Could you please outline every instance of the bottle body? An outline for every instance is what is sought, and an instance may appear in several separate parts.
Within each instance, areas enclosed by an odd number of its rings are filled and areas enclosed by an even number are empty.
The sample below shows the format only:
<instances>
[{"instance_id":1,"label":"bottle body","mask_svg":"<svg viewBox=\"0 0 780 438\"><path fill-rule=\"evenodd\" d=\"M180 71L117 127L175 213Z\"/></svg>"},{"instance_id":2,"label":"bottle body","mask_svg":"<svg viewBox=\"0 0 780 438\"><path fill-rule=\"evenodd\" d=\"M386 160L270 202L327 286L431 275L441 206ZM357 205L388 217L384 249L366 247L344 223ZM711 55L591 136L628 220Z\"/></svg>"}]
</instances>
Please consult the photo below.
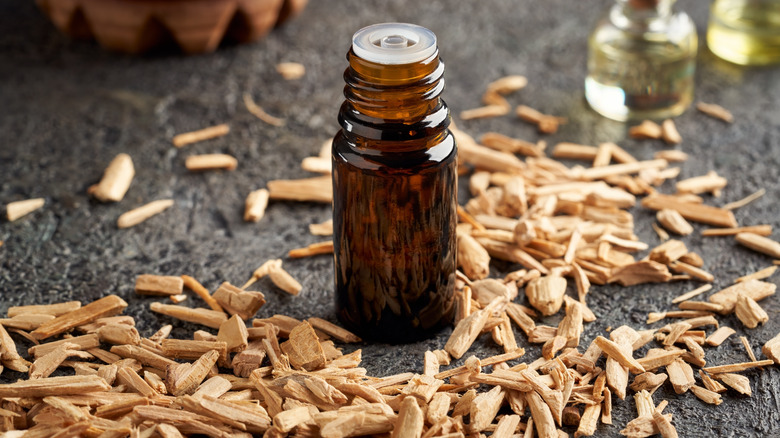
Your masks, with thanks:
<instances>
[{"instance_id":1,"label":"bottle body","mask_svg":"<svg viewBox=\"0 0 780 438\"><path fill-rule=\"evenodd\" d=\"M680 115L693 101L695 62L698 42L695 27L689 16L682 12L671 12L672 0L618 0L606 16L596 27L589 37L588 75L585 82L585 96L591 107L604 116L619 121L643 119L660 119Z\"/></svg>"},{"instance_id":2,"label":"bottle body","mask_svg":"<svg viewBox=\"0 0 780 438\"><path fill-rule=\"evenodd\" d=\"M351 51L348 55L350 66L345 73L345 101L340 110L339 119L342 128L333 141L334 233L335 280L337 313L343 324L364 338L395 343L408 342L428 337L450 323L454 310L456 200L457 167L455 141L448 129L449 113L439 94L443 88L443 66L437 54L413 65L384 65L364 60Z\"/></svg>"},{"instance_id":3,"label":"bottle body","mask_svg":"<svg viewBox=\"0 0 780 438\"><path fill-rule=\"evenodd\" d=\"M707 43L711 51L721 58L734 63L744 65L766 65L780 63L780 0L716 0L711 7L707 36Z\"/></svg>"}]
</instances>

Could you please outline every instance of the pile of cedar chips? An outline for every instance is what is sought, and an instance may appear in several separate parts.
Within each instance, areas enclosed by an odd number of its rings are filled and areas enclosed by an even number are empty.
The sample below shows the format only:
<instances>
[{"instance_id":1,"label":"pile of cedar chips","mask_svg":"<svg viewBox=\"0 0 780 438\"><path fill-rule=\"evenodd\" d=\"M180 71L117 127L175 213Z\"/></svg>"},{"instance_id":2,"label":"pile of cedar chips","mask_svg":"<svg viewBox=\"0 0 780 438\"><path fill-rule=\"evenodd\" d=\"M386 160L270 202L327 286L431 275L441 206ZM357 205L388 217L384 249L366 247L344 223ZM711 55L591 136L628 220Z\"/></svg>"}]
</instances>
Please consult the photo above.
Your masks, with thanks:
<instances>
[{"instance_id":1,"label":"pile of cedar chips","mask_svg":"<svg viewBox=\"0 0 780 438\"><path fill-rule=\"evenodd\" d=\"M170 324L148 337L140 337L132 317L120 315L128 303L113 294L83 306L78 302L12 307L0 322L0 362L5 369L28 374L29 378L0 386L0 429L5 437L176 437L196 434L218 437L343 437L367 435L402 437L533 437L568 436L561 427L576 428L575 437L594 435L600 423L611 424L612 403L633 395L638 417L622 426L625 437L677 436L665 399L656 404L651 395L662 385L670 385L677 394L689 392L706 403L720 404L722 391L751 392L748 378L739 372L780 363L780 335L764 343L766 360L757 359L744 336L750 362L708 365L705 348L716 347L737 331L719 324L718 317L732 313L749 329L769 319L758 302L774 294L776 285L763 281L775 272L777 265L743 277L704 300L693 299L710 290L714 276L704 269L704 260L666 232L683 235L694 231L689 221L715 226L702 235L734 235L738 243L780 259L780 244L768 238L772 226L757 224L740 227L730 210L750 201L721 208L705 205L700 193L719 193L728 182L714 173L677 182L675 194L660 194L655 188L680 172L668 163L687 158L680 150L661 151L651 160L641 162L613 143L591 146L562 143L553 148L551 157L590 161L592 166L570 168L545 155L545 146L488 132L478 142L456 128L461 166L469 165L471 200L459 211L457 312L454 330L443 349L425 352L423 369L385 377L371 377L360 367L361 350L344 355L335 343L361 342L357 336L316 316L303 321L281 315L253 318L266 301L261 292L247 290L256 280L267 276L281 289L296 296L303 287L273 259L261 265L242 288L225 282L212 294L192 277L141 275L135 280L137 294L168 297L175 304L151 303L150 310L212 329L195 331L191 339L170 339ZM669 318L674 321L658 329L617 328L585 345L579 345L584 324L597 318L586 302L592 285L616 283L626 286L682 280L698 280L706 284L673 300L680 309L648 314L648 324ZM274 181L247 197L246 221L260 220L270 198L331 202L330 177ZM524 77L503 78L489 86L484 104L466 118L504 115L511 109L503 96L526 85ZM628 212L639 195L645 208L658 210L656 230L664 242L652 249L633 233L633 216ZM118 165L103 178L124 174L116 191L110 181L92 188L94 196L121 200L134 173L122 156ZM462 358L480 335L487 332L505 353L483 358L468 355L462 365L441 369ZM515 114L551 133L565 120L521 106ZM648 125L634 131L638 136L679 139L669 120L657 129ZM329 174L329 143L318 157L304 159L303 169ZM523 266L501 278L487 278L493 257ZM542 357L527 358L514 335L518 327L529 343L542 344ZM333 252L331 241L291 251L290 258ZM177 305L186 299L185 288L192 290L209 308L193 308ZM557 327L537 323L538 318L565 312ZM332 223L312 224L312 234L331 235ZM11 332L28 344L27 358L19 354ZM655 344L641 357L635 352L650 343ZM638 260L632 254L650 249L648 256ZM577 299L565 294L571 283ZM235 168L235 162L225 159L224 168ZM138 214L123 223L138 224ZM199 169L199 161L187 165Z\"/></svg>"}]
</instances>

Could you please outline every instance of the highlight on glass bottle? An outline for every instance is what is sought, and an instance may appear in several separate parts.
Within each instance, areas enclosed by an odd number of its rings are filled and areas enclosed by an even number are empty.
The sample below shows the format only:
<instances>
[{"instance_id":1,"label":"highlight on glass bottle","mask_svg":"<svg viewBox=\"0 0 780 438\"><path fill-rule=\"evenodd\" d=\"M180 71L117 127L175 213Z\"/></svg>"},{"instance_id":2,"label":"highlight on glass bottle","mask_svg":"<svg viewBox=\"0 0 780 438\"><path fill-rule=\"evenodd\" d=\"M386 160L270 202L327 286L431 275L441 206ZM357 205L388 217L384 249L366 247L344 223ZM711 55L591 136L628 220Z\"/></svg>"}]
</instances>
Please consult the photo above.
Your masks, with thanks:
<instances>
[{"instance_id":1,"label":"highlight on glass bottle","mask_svg":"<svg viewBox=\"0 0 780 438\"><path fill-rule=\"evenodd\" d=\"M367 27L357 32L347 57L349 65L345 72L345 100L339 112L340 132L335 136L332 149L334 198L333 207L336 305L339 317L345 325L365 338L396 343L413 341L428 337L451 322L454 309L456 197L456 149L454 139L448 128L449 112L440 95L444 87L444 65L439 58L435 35L426 28L408 24L387 23Z\"/></svg>"},{"instance_id":2,"label":"highlight on glass bottle","mask_svg":"<svg viewBox=\"0 0 780 438\"><path fill-rule=\"evenodd\" d=\"M711 51L721 58L734 63L744 65L766 65L780 63L780 0L716 0L711 5L710 16L707 34L707 44Z\"/></svg>"},{"instance_id":3,"label":"highlight on glass bottle","mask_svg":"<svg viewBox=\"0 0 780 438\"><path fill-rule=\"evenodd\" d=\"M585 97L593 109L604 116L619 121L642 119L658 119L676 116L684 112L693 100L695 63L698 42L695 26L687 13L673 11L674 0L617 0L604 19L599 22L589 37L588 75L585 81Z\"/></svg>"}]
</instances>

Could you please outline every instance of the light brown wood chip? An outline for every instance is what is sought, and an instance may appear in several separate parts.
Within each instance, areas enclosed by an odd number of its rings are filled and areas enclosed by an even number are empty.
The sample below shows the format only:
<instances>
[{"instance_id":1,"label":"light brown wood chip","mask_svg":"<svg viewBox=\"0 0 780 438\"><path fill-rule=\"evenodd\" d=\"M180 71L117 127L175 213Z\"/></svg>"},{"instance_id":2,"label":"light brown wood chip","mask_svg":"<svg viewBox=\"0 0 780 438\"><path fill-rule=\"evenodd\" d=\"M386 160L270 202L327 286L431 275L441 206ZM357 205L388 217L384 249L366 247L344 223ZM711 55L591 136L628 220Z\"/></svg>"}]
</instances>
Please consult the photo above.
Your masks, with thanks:
<instances>
[{"instance_id":1,"label":"light brown wood chip","mask_svg":"<svg viewBox=\"0 0 780 438\"><path fill-rule=\"evenodd\" d=\"M343 343L351 343L362 342L361 338L351 332L328 321L317 317L310 317L307 321L311 324L313 328L322 332Z\"/></svg>"},{"instance_id":2,"label":"light brown wood chip","mask_svg":"<svg viewBox=\"0 0 780 438\"><path fill-rule=\"evenodd\" d=\"M10 202L6 207L6 213L8 221L12 222L44 206L45 202L45 198L36 198L34 199Z\"/></svg>"},{"instance_id":3,"label":"light brown wood chip","mask_svg":"<svg viewBox=\"0 0 780 438\"><path fill-rule=\"evenodd\" d=\"M735 280L735 283L738 283L746 281L755 279L756 280L762 280L767 278L773 275L777 271L778 267L773 265L750 274L740 277Z\"/></svg>"},{"instance_id":4,"label":"light brown wood chip","mask_svg":"<svg viewBox=\"0 0 780 438\"><path fill-rule=\"evenodd\" d=\"M405 397L401 403L398 414L391 437L394 438L421 438L424 425L424 418L423 413L414 397Z\"/></svg>"},{"instance_id":5,"label":"light brown wood chip","mask_svg":"<svg viewBox=\"0 0 780 438\"><path fill-rule=\"evenodd\" d=\"M737 299L735 310L736 315L741 322L748 328L756 328L760 324L768 322L769 318L765 310L754 300L748 296L740 295Z\"/></svg>"},{"instance_id":6,"label":"light brown wood chip","mask_svg":"<svg viewBox=\"0 0 780 438\"><path fill-rule=\"evenodd\" d=\"M137 225L160 213L174 205L174 201L171 199L166 199L162 200L157 200L121 214L117 221L117 225L119 229L128 228Z\"/></svg>"},{"instance_id":7,"label":"light brown wood chip","mask_svg":"<svg viewBox=\"0 0 780 438\"><path fill-rule=\"evenodd\" d=\"M319 242L311 244L306 247L293 249L288 252L288 257L293 258L300 258L313 256L317 255L328 254L332 254L334 250L333 241L329 240L330 241Z\"/></svg>"},{"instance_id":8,"label":"light brown wood chip","mask_svg":"<svg viewBox=\"0 0 780 438\"><path fill-rule=\"evenodd\" d=\"M724 314L732 313L737 303L738 297L742 295L750 297L755 301L759 301L769 296L774 295L776 288L776 284L765 282L758 280L750 280L738 283L722 290L710 296L707 300L713 303L723 305L723 310L719 313Z\"/></svg>"},{"instance_id":9,"label":"light brown wood chip","mask_svg":"<svg viewBox=\"0 0 780 438\"><path fill-rule=\"evenodd\" d=\"M592 161L596 156L598 151L597 147L572 143L563 142L558 144L553 148L552 155L553 157L563 159L570 159ZM656 158L662 158L661 156Z\"/></svg>"},{"instance_id":10,"label":"light brown wood chip","mask_svg":"<svg viewBox=\"0 0 780 438\"><path fill-rule=\"evenodd\" d=\"M46 305L36 305L14 306L8 308L7 315L11 318L21 315L28 314L34 314L39 315L43 314L47 315L58 316L78 309L82 306L80 301L68 301L70 302L65 302Z\"/></svg>"},{"instance_id":11,"label":"light brown wood chip","mask_svg":"<svg viewBox=\"0 0 780 438\"><path fill-rule=\"evenodd\" d=\"M737 332L733 329L726 326L722 326L707 337L705 342L709 346L718 346L730 336Z\"/></svg>"},{"instance_id":12,"label":"light brown wood chip","mask_svg":"<svg viewBox=\"0 0 780 438\"><path fill-rule=\"evenodd\" d=\"M661 136L666 143L671 144L678 144L682 142L682 138L673 120L671 119L667 119L662 122L661 128L662 132Z\"/></svg>"},{"instance_id":13,"label":"light brown wood chip","mask_svg":"<svg viewBox=\"0 0 780 438\"><path fill-rule=\"evenodd\" d=\"M303 64L295 62L283 62L276 65L276 69L279 74L286 80L293 80L301 78L305 75L305 67Z\"/></svg>"},{"instance_id":14,"label":"light brown wood chip","mask_svg":"<svg viewBox=\"0 0 780 438\"><path fill-rule=\"evenodd\" d=\"M264 295L260 292L254 291L246 291L235 286L227 282L223 282L221 286L214 292L213 297L221 306L227 312L232 315L239 315L244 321L254 316L257 312L266 302Z\"/></svg>"},{"instance_id":15,"label":"light brown wood chip","mask_svg":"<svg viewBox=\"0 0 780 438\"><path fill-rule=\"evenodd\" d=\"M122 200L129 188L135 173L133 162L129 154L120 153L113 159L105 170L101 180L98 184L91 186L88 190L88 194L103 202L118 202Z\"/></svg>"},{"instance_id":16,"label":"light brown wood chip","mask_svg":"<svg viewBox=\"0 0 780 438\"><path fill-rule=\"evenodd\" d=\"M666 366L666 369L674 390L678 394L682 394L692 387L695 383L695 381L692 368L685 362L681 359L677 358Z\"/></svg>"},{"instance_id":17,"label":"light brown wood chip","mask_svg":"<svg viewBox=\"0 0 780 438\"><path fill-rule=\"evenodd\" d=\"M248 332L245 322L237 315L233 315L232 317L220 325L216 340L219 342L224 342L228 352L239 352L245 350L248 345Z\"/></svg>"},{"instance_id":18,"label":"light brown wood chip","mask_svg":"<svg viewBox=\"0 0 780 438\"><path fill-rule=\"evenodd\" d=\"M233 170L237 168L238 162L236 158L227 154L203 154L201 155L195 155L187 157L185 161L185 167L191 171L201 171L218 169Z\"/></svg>"},{"instance_id":19,"label":"light brown wood chip","mask_svg":"<svg viewBox=\"0 0 780 438\"><path fill-rule=\"evenodd\" d=\"M689 193L698 194L707 192L711 192L715 195L718 196L720 192L727 184L727 180L713 171L709 171L706 175L694 177L679 181L676 184L677 191L682 194Z\"/></svg>"},{"instance_id":20,"label":"light brown wood chip","mask_svg":"<svg viewBox=\"0 0 780 438\"><path fill-rule=\"evenodd\" d=\"M666 208L676 210L685 218L691 221L707 224L720 227L735 227L738 225L736 219L731 211L706 205L681 201L672 196L657 194L653 194L644 198L641 203L643 207L649 208L655 210L660 210Z\"/></svg>"},{"instance_id":21,"label":"light brown wood chip","mask_svg":"<svg viewBox=\"0 0 780 438\"><path fill-rule=\"evenodd\" d=\"M528 83L527 77L520 75L507 75L509 76L502 77L488 84L486 88L488 92L493 92L502 95L506 95L520 90L526 87Z\"/></svg>"},{"instance_id":22,"label":"light brown wood chip","mask_svg":"<svg viewBox=\"0 0 780 438\"><path fill-rule=\"evenodd\" d=\"M679 235L687 235L693 233L693 228L676 210L666 209L662 209L657 212L656 217L658 221L663 227L672 232Z\"/></svg>"},{"instance_id":23,"label":"light brown wood chip","mask_svg":"<svg viewBox=\"0 0 780 438\"><path fill-rule=\"evenodd\" d=\"M178 148L182 147L186 145L202 141L219 137L228 134L230 130L229 125L223 124L214 126L195 131L175 135L172 141L174 146Z\"/></svg>"},{"instance_id":24,"label":"light brown wood chip","mask_svg":"<svg viewBox=\"0 0 780 438\"><path fill-rule=\"evenodd\" d=\"M628 132L630 137L634 138L643 139L660 139L663 133L661 126L654 122L650 120L645 120L639 125L631 127Z\"/></svg>"},{"instance_id":25,"label":"light brown wood chip","mask_svg":"<svg viewBox=\"0 0 780 438\"><path fill-rule=\"evenodd\" d=\"M530 304L544 315L552 315L558 312L562 306L567 284L566 279L556 276L546 276L532 280L526 287L525 292Z\"/></svg>"},{"instance_id":26,"label":"light brown wood chip","mask_svg":"<svg viewBox=\"0 0 780 438\"><path fill-rule=\"evenodd\" d=\"M532 108L525 105L519 105L516 109L516 115L523 120L533 124L536 124L539 132L546 134L552 134L557 132L559 125L567 122L567 118L558 117L544 114Z\"/></svg>"},{"instance_id":27,"label":"light brown wood chip","mask_svg":"<svg viewBox=\"0 0 780 438\"><path fill-rule=\"evenodd\" d=\"M505 298L496 298L485 308L472 313L467 317L458 323L449 338L443 349L456 359L458 359L463 356L473 343L481 332L485 324L493 312L504 303Z\"/></svg>"},{"instance_id":28,"label":"light brown wood chip","mask_svg":"<svg viewBox=\"0 0 780 438\"><path fill-rule=\"evenodd\" d=\"M592 436L596 431L601 410L601 406L600 402L595 404L586 406L583 413L577 430L574 435L575 438L586 436Z\"/></svg>"},{"instance_id":29,"label":"light brown wood chip","mask_svg":"<svg viewBox=\"0 0 780 438\"><path fill-rule=\"evenodd\" d=\"M128 304L116 295L109 295L74 311L63 314L44 324L30 334L38 340L42 340L69 330L78 326L86 324L99 318L116 314L122 311Z\"/></svg>"},{"instance_id":30,"label":"light brown wood chip","mask_svg":"<svg viewBox=\"0 0 780 438\"><path fill-rule=\"evenodd\" d=\"M509 438L513 437L520 423L521 417L518 415L503 415L497 425L495 430L491 436L495 438Z\"/></svg>"},{"instance_id":31,"label":"light brown wood chip","mask_svg":"<svg viewBox=\"0 0 780 438\"><path fill-rule=\"evenodd\" d=\"M253 100L250 94L244 92L243 99L245 106L249 112L262 121L270 125L279 127L285 124L285 120L270 115Z\"/></svg>"},{"instance_id":32,"label":"light brown wood chip","mask_svg":"<svg viewBox=\"0 0 780 438\"><path fill-rule=\"evenodd\" d=\"M701 232L702 236L722 236L735 235L743 232L756 234L762 236L768 236L772 234L772 225L757 225L755 226L724 228L716 228L704 230Z\"/></svg>"},{"instance_id":33,"label":"light brown wood chip","mask_svg":"<svg viewBox=\"0 0 780 438\"><path fill-rule=\"evenodd\" d=\"M763 196L767 192L763 188L742 199L727 204L722 207L727 210L731 210L739 208L749 204Z\"/></svg>"},{"instance_id":34,"label":"light brown wood chip","mask_svg":"<svg viewBox=\"0 0 780 438\"><path fill-rule=\"evenodd\" d=\"M191 322L207 326L213 328L218 329L222 323L228 319L225 313L203 308L191 308L175 305L168 305L156 302L150 304L150 310L185 321Z\"/></svg>"},{"instance_id":35,"label":"light brown wood chip","mask_svg":"<svg viewBox=\"0 0 780 438\"><path fill-rule=\"evenodd\" d=\"M762 349L762 353L768 358L772 360L777 364L780 364L780 334L779 334L768 341L763 345Z\"/></svg>"},{"instance_id":36,"label":"light brown wood chip","mask_svg":"<svg viewBox=\"0 0 780 438\"><path fill-rule=\"evenodd\" d=\"M635 374L640 374L645 372L644 368L638 361L628 354L615 342L607 339L602 336L598 336L594 341L599 348L623 366L627 367L629 371Z\"/></svg>"},{"instance_id":37,"label":"light brown wood chip","mask_svg":"<svg viewBox=\"0 0 780 438\"><path fill-rule=\"evenodd\" d=\"M140 295L148 295L167 296L181 294L183 290L183 281L181 277L175 276L162 276L156 275L144 274L136 277L135 288L136 293Z\"/></svg>"},{"instance_id":38,"label":"light brown wood chip","mask_svg":"<svg viewBox=\"0 0 780 438\"><path fill-rule=\"evenodd\" d=\"M332 202L333 194L331 176L325 177L317 177L292 180L276 180L268 181L267 185L270 199L279 200L306 201L328 203Z\"/></svg>"},{"instance_id":39,"label":"light brown wood chip","mask_svg":"<svg viewBox=\"0 0 780 438\"><path fill-rule=\"evenodd\" d=\"M244 221L251 222L258 222L263 218L268 204L270 194L268 190L263 188L250 192L247 196L245 202Z\"/></svg>"},{"instance_id":40,"label":"light brown wood chip","mask_svg":"<svg viewBox=\"0 0 780 438\"><path fill-rule=\"evenodd\" d=\"M462 111L460 114L460 119L465 121L474 119L489 118L502 116L508 114L510 109L508 107L501 105L489 105Z\"/></svg>"},{"instance_id":41,"label":"light brown wood chip","mask_svg":"<svg viewBox=\"0 0 780 438\"><path fill-rule=\"evenodd\" d=\"M212 297L207 289L203 286L194 278L188 275L182 275L181 277L185 286L194 292L213 310L219 312L223 312L223 310L217 301Z\"/></svg>"},{"instance_id":42,"label":"light brown wood chip","mask_svg":"<svg viewBox=\"0 0 780 438\"><path fill-rule=\"evenodd\" d=\"M548 405L544 402L539 394L534 391L524 393L526 402L530 409L537 435L540 438L557 438L559 437L551 411Z\"/></svg>"},{"instance_id":43,"label":"light brown wood chip","mask_svg":"<svg viewBox=\"0 0 780 438\"><path fill-rule=\"evenodd\" d=\"M302 285L296 280L286 271L282 268L281 264L270 266L268 275L274 284L281 289L291 295L298 295L302 289Z\"/></svg>"},{"instance_id":44,"label":"light brown wood chip","mask_svg":"<svg viewBox=\"0 0 780 438\"><path fill-rule=\"evenodd\" d=\"M716 118L728 123L733 123L734 119L733 115L727 110L720 105L701 102L698 102L696 105L697 110L711 117Z\"/></svg>"},{"instance_id":45,"label":"light brown wood chip","mask_svg":"<svg viewBox=\"0 0 780 438\"><path fill-rule=\"evenodd\" d=\"M726 365L706 367L702 370L711 374L732 373L739 372L758 367L768 366L773 364L773 360L762 360L754 362L746 362Z\"/></svg>"},{"instance_id":46,"label":"light brown wood chip","mask_svg":"<svg viewBox=\"0 0 780 438\"><path fill-rule=\"evenodd\" d=\"M752 391L750 385L750 380L745 376L737 374L726 372L719 374L713 374L712 377L721 381L727 386L733 389L742 394L750 396L752 395Z\"/></svg>"},{"instance_id":47,"label":"light brown wood chip","mask_svg":"<svg viewBox=\"0 0 780 438\"><path fill-rule=\"evenodd\" d=\"M469 234L459 229L457 231L457 257L458 263L467 277L473 280L485 279L489 274L489 270L490 256L485 248L480 245L481 244Z\"/></svg>"},{"instance_id":48,"label":"light brown wood chip","mask_svg":"<svg viewBox=\"0 0 780 438\"><path fill-rule=\"evenodd\" d=\"M0 398L19 397L33 397L42 398L54 394L58 394L59 396L81 394L108 391L112 388L100 376L77 375L73 376L52 377L30 380L25 380L10 384L0 384Z\"/></svg>"},{"instance_id":49,"label":"light brown wood chip","mask_svg":"<svg viewBox=\"0 0 780 438\"><path fill-rule=\"evenodd\" d=\"M311 371L322 367L326 361L322 347L316 334L313 328L309 322L305 321L292 329L289 336L289 340L280 345L281 351L287 355L292 366L296 368L302 368Z\"/></svg>"},{"instance_id":50,"label":"light brown wood chip","mask_svg":"<svg viewBox=\"0 0 780 438\"><path fill-rule=\"evenodd\" d=\"M624 163L606 166L589 168L584 170L578 175L580 179L584 180L591 181L617 175L633 174L648 169L662 169L668 166L668 161L661 159L656 159L652 160Z\"/></svg>"},{"instance_id":51,"label":"light brown wood chip","mask_svg":"<svg viewBox=\"0 0 780 438\"><path fill-rule=\"evenodd\" d=\"M660 410L656 410L658 409L652 411L653 422L663 438L677 438L678 436L677 432L675 428L667 417L661 414Z\"/></svg>"},{"instance_id":52,"label":"light brown wood chip","mask_svg":"<svg viewBox=\"0 0 780 438\"><path fill-rule=\"evenodd\" d=\"M735 238L738 243L753 250L770 256L776 258L780 258L780 243L768 238L753 233L743 232L737 234Z\"/></svg>"}]
</instances>

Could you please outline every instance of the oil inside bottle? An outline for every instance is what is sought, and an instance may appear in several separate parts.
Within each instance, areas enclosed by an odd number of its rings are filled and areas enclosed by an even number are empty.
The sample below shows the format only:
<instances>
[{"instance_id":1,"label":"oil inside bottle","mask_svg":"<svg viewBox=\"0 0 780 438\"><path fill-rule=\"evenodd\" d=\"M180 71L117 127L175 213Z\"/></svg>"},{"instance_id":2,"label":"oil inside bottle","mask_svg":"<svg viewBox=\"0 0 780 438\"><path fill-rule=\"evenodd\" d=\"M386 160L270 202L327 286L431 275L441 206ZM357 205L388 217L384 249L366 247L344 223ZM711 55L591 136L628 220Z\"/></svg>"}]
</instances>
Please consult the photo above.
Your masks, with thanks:
<instances>
[{"instance_id":1,"label":"oil inside bottle","mask_svg":"<svg viewBox=\"0 0 780 438\"><path fill-rule=\"evenodd\" d=\"M734 63L744 65L766 65L780 62L780 1L774 0L718 0L712 4L707 34L707 42L711 51L721 58Z\"/></svg>"},{"instance_id":2,"label":"oil inside bottle","mask_svg":"<svg viewBox=\"0 0 780 438\"><path fill-rule=\"evenodd\" d=\"M672 13L670 0L620 0L609 12L609 16L597 26L589 40L588 76L585 81L585 96L591 107L602 115L615 120L624 121L631 119L658 119L680 115L693 100L695 60L697 48L697 39L694 26L689 17L682 13Z\"/></svg>"},{"instance_id":3,"label":"oil inside bottle","mask_svg":"<svg viewBox=\"0 0 780 438\"><path fill-rule=\"evenodd\" d=\"M439 96L444 86L443 63L439 60L434 38L426 41L429 31L417 26L390 24L373 26L374 37L365 44L354 44L347 57L350 63L345 73L345 101L338 114L342 130L334 137L333 152L335 282L337 311L342 323L365 338L397 343L428 337L451 322L454 306L456 195L456 150L453 137L448 130L449 112ZM410 47L431 45L433 50L407 57ZM355 39L365 35L365 29L356 34Z\"/></svg>"}]
</instances>

